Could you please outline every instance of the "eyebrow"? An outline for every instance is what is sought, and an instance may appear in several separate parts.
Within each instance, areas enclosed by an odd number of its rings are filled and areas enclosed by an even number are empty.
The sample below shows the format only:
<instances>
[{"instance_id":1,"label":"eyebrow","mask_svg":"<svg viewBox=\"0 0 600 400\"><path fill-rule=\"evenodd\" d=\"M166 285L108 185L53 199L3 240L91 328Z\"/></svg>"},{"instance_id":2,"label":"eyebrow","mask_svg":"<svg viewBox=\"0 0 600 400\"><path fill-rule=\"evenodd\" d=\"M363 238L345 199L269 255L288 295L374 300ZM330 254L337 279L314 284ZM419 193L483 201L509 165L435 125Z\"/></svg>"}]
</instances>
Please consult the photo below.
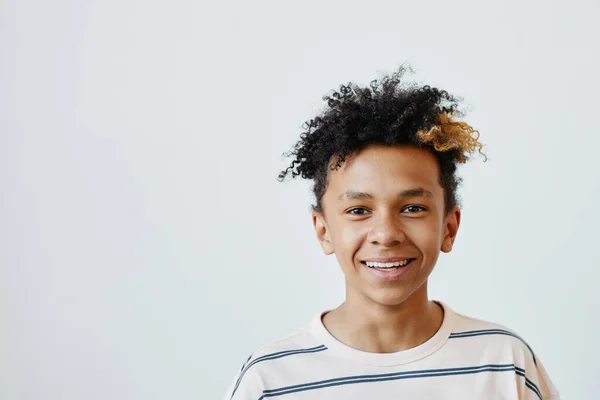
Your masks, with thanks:
<instances>
[{"instance_id":1,"label":"eyebrow","mask_svg":"<svg viewBox=\"0 0 600 400\"><path fill-rule=\"evenodd\" d=\"M413 189L407 189L399 192L398 197L402 198L425 197L433 198L434 196L432 192L426 189L422 188L415 188ZM356 200L373 199L374 197L371 193L349 190L344 193L338 197L338 201L349 200Z\"/></svg>"}]
</instances>

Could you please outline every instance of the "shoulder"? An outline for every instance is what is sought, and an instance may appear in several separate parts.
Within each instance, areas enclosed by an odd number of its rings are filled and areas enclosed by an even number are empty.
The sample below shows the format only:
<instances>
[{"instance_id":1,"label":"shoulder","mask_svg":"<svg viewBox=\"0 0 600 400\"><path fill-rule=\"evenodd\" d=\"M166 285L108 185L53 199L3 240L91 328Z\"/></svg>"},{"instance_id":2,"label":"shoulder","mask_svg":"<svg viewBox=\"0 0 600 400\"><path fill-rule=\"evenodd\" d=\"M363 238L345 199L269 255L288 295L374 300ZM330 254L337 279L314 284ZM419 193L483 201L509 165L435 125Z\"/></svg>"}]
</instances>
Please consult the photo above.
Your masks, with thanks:
<instances>
[{"instance_id":1,"label":"shoulder","mask_svg":"<svg viewBox=\"0 0 600 400\"><path fill-rule=\"evenodd\" d=\"M264 360L273 357L285 357L288 353L303 352L310 352L314 350L317 350L322 347L310 333L306 328L302 328L275 341L266 344L256 349L251 355L249 359L250 363L255 363L259 359Z\"/></svg>"},{"instance_id":2,"label":"shoulder","mask_svg":"<svg viewBox=\"0 0 600 400\"><path fill-rule=\"evenodd\" d=\"M520 359L527 364L531 361L535 366L537 362L536 356L532 348L524 338L512 329L504 325L454 312L455 316L454 326L448 339L466 347L484 348L488 350L495 350L504 354L510 353L515 358Z\"/></svg>"},{"instance_id":3,"label":"shoulder","mask_svg":"<svg viewBox=\"0 0 600 400\"><path fill-rule=\"evenodd\" d=\"M302 361L304 357L322 352L328 348L318 341L305 327L274 341L266 344L256 349L247 359L242 366L228 392L229 398L234 400L247 398L251 394L260 394L272 376L280 374L288 368L288 367Z\"/></svg>"},{"instance_id":4,"label":"shoulder","mask_svg":"<svg viewBox=\"0 0 600 400\"><path fill-rule=\"evenodd\" d=\"M480 319L453 312L455 317L452 332L449 336L448 341L463 358L471 358L483 361L487 364L513 365L516 374L523 377L525 386L537 393L540 398L560 399L560 394L552 382L541 361L527 341L515 331L501 324Z\"/></svg>"}]
</instances>

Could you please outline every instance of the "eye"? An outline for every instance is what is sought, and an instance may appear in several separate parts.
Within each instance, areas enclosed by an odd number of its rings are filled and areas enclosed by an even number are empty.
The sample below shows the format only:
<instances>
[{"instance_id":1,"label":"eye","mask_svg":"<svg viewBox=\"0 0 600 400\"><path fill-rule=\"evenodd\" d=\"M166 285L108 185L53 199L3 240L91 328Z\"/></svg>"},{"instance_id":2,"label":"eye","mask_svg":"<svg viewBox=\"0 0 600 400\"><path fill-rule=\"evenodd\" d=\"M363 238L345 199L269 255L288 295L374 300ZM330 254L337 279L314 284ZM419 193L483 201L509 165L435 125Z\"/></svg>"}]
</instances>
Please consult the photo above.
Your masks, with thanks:
<instances>
[{"instance_id":1,"label":"eye","mask_svg":"<svg viewBox=\"0 0 600 400\"><path fill-rule=\"evenodd\" d=\"M410 205L406 207L405 207L402 212L404 213L408 213L413 214L423 211L425 211L427 210L423 207L416 205Z\"/></svg>"},{"instance_id":2,"label":"eye","mask_svg":"<svg viewBox=\"0 0 600 400\"><path fill-rule=\"evenodd\" d=\"M368 211L367 209L360 207L356 207L347 211L346 213L353 215L363 215L367 213Z\"/></svg>"}]
</instances>

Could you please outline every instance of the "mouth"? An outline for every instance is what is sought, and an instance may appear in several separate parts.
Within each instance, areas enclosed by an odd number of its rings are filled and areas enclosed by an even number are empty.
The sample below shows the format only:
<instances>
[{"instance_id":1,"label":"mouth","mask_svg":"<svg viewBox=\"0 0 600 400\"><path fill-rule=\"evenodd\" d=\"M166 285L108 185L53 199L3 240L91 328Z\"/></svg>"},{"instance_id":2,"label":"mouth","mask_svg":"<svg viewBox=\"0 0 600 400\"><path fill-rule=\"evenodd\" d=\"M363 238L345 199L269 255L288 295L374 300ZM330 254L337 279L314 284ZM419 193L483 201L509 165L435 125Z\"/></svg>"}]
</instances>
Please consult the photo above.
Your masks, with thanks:
<instances>
[{"instance_id":1,"label":"mouth","mask_svg":"<svg viewBox=\"0 0 600 400\"><path fill-rule=\"evenodd\" d=\"M360 261L368 272L370 276L382 282L387 282L387 283L400 281L404 275L408 274L411 269L411 265L417 258L410 258L402 257L404 258L397 257L399 258L393 258L369 260Z\"/></svg>"},{"instance_id":2,"label":"mouth","mask_svg":"<svg viewBox=\"0 0 600 400\"><path fill-rule=\"evenodd\" d=\"M414 258L406 258L402 259L392 260L386 262L374 261L368 261L366 260L360 262L368 268L373 270L384 271L392 271L404 268L406 267L416 259Z\"/></svg>"}]
</instances>

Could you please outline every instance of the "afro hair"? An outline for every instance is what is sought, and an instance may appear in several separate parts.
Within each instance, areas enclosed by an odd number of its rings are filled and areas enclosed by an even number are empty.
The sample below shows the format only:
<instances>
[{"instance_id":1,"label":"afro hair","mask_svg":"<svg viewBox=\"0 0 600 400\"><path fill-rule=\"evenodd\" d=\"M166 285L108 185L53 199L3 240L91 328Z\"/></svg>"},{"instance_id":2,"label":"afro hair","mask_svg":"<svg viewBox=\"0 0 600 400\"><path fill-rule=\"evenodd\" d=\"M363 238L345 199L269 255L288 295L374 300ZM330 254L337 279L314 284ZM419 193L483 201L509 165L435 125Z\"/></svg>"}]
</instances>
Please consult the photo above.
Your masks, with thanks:
<instances>
[{"instance_id":1,"label":"afro hair","mask_svg":"<svg viewBox=\"0 0 600 400\"><path fill-rule=\"evenodd\" d=\"M479 132L466 123L453 119L457 115L462 117L463 113L458 110L458 99L447 92L427 85L422 86L401 81L407 69L402 64L397 71L380 79L371 81L369 87L361 87L351 82L346 85L340 85L339 91L332 90L322 98L328 104L319 115L303 124L304 131L290 152L284 153L285 157L294 157L290 165L278 175L280 182L288 176L314 180L312 191L316 199L313 210L322 212L321 201L327 187L328 171L338 169L347 157L372 145L395 146L399 145L420 147L431 151L437 159L440 172L439 181L445 193L445 209L446 213L459 203L456 192L461 180L456 174L457 164L466 162L471 154L477 151L482 154L482 145L479 141Z\"/></svg>"}]
</instances>

